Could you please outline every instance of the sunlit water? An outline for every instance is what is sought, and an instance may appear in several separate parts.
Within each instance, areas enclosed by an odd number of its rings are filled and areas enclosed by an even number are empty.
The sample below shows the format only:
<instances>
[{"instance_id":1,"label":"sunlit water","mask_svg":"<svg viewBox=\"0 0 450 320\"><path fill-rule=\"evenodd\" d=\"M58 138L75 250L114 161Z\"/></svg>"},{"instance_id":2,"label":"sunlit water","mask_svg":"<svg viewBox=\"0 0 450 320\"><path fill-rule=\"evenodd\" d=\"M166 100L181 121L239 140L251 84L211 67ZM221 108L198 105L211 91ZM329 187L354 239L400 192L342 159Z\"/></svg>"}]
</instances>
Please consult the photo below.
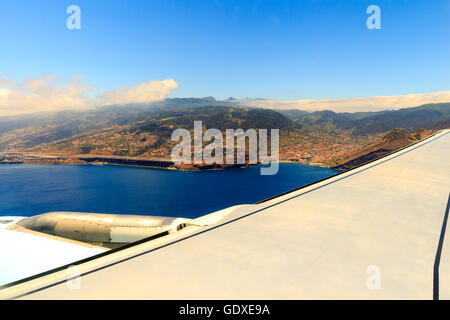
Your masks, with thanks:
<instances>
[{"instance_id":1,"label":"sunlit water","mask_svg":"<svg viewBox=\"0 0 450 320\"><path fill-rule=\"evenodd\" d=\"M188 172L132 167L80 165L48 165L6 164L0 165L0 216L29 216L52 211L69 211L107 213L155 215L194 218L232 205L253 203L335 174L337 171L324 168L292 163L281 163L278 174L271 176L260 176L260 167L214 171Z\"/></svg>"}]
</instances>

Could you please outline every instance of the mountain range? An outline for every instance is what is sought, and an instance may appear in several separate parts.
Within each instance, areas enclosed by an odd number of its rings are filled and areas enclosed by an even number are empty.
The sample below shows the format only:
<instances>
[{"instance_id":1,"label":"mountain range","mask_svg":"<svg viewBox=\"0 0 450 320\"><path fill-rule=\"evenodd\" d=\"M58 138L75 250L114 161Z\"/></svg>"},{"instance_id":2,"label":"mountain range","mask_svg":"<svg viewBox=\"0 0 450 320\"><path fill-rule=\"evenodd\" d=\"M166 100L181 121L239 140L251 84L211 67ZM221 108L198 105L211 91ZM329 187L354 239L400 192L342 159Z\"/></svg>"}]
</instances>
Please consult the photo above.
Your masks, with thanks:
<instances>
[{"instance_id":1,"label":"mountain range","mask_svg":"<svg viewBox=\"0 0 450 320\"><path fill-rule=\"evenodd\" d=\"M0 117L0 150L7 152L36 152L54 154L94 154L168 158L174 142L170 141L171 134L177 127L192 130L194 121L201 120L205 128L216 128L220 130L241 128L245 130L249 128L280 129L280 157L284 160L335 165L338 158L372 143L381 138L391 130L400 129L406 132L412 132L422 129L442 129L450 126L450 103L428 104L416 107L375 112L339 113L327 110L312 112L300 110L273 110L242 106L239 101L231 98L224 101L218 101L211 97L203 98L176 98L145 104L112 105L86 111L66 111L7 117Z\"/></svg>"}]
</instances>

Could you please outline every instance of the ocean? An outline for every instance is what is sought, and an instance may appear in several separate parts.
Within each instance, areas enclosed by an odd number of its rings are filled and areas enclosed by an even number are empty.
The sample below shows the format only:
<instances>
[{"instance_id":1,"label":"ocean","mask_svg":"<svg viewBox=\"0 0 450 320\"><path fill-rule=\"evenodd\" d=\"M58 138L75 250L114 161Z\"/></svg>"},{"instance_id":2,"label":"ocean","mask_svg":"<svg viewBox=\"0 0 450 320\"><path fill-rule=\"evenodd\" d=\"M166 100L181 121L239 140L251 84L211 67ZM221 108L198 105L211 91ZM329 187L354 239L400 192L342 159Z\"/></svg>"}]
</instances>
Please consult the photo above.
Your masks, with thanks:
<instances>
[{"instance_id":1,"label":"ocean","mask_svg":"<svg viewBox=\"0 0 450 320\"><path fill-rule=\"evenodd\" d=\"M149 215L194 218L237 204L250 204L338 173L336 170L294 163L281 163L278 174L271 176L260 176L260 167L256 166L247 168L209 171L188 172L137 167L77 165L0 164L0 216L30 216L52 211L65 211Z\"/></svg>"}]
</instances>

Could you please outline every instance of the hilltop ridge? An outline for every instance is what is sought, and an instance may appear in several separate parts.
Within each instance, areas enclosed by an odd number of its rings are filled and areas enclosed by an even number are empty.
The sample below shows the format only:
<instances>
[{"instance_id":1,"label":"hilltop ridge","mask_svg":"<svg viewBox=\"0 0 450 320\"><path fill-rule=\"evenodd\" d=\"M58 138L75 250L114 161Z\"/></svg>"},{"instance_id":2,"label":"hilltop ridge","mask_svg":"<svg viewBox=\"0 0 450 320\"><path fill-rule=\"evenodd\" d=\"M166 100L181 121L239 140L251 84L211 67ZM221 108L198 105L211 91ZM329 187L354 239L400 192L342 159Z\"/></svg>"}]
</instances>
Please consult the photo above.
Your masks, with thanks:
<instances>
[{"instance_id":1,"label":"hilltop ridge","mask_svg":"<svg viewBox=\"0 0 450 320\"><path fill-rule=\"evenodd\" d=\"M375 160L404 147L408 146L425 138L432 134L435 131L428 129L423 129L413 132L408 132L400 129L396 129L387 133L387 134L371 143L346 154L340 157L335 157L329 161L330 168L341 170L348 170L366 163Z\"/></svg>"},{"instance_id":2,"label":"hilltop ridge","mask_svg":"<svg viewBox=\"0 0 450 320\"><path fill-rule=\"evenodd\" d=\"M369 153L368 158L382 154L381 147L376 151L372 145L381 138L396 135L396 139L388 143L384 139L385 150L392 150L412 139L402 136L422 129L436 130L448 127L450 123L450 103L430 104L411 108L373 112L337 113L329 110L312 112L297 110L275 110L238 106L236 100L228 99L229 105L222 105L225 101L218 101L211 97L186 99L178 98L168 99L150 104L135 104L123 106L109 106L87 111L70 111L22 116L0 118L0 150L7 152L18 152L68 156L79 154L168 159L175 142L170 140L171 134L177 128L193 129L194 121L202 121L204 128L216 128L222 131L229 129L280 129L280 160L308 163L317 163L329 166L345 168L344 163L349 161L360 162L355 159ZM390 130L398 130L388 136Z\"/></svg>"}]
</instances>

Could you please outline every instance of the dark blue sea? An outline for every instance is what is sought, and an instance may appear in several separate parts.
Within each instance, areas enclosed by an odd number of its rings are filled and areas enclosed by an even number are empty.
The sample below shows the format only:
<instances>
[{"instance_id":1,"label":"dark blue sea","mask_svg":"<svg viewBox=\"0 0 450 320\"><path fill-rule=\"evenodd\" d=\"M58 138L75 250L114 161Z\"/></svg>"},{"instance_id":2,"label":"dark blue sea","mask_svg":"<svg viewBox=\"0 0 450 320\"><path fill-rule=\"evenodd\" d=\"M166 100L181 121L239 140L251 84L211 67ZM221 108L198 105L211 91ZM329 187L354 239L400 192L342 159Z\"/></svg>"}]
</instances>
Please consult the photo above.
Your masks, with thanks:
<instances>
[{"instance_id":1,"label":"dark blue sea","mask_svg":"<svg viewBox=\"0 0 450 320\"><path fill-rule=\"evenodd\" d=\"M335 174L337 171L324 168L292 163L281 163L278 174L271 176L261 176L258 166L242 169L230 169L217 171L188 172L132 167L79 165L52 165L0 164L0 216L29 216L52 211L70 211L104 213L136 214L193 218L234 205L253 203Z\"/></svg>"}]
</instances>

